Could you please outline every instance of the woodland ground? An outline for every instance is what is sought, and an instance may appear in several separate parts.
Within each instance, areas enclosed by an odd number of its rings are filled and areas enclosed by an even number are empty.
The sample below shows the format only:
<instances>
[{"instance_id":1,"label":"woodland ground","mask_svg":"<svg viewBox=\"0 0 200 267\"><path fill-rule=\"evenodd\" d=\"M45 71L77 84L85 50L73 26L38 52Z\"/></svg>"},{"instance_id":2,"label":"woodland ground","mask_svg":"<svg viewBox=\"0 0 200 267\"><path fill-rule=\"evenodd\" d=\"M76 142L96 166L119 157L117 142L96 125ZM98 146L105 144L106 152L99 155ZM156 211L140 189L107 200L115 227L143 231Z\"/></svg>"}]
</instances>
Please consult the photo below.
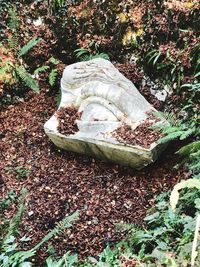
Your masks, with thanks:
<instances>
[{"instance_id":1,"label":"woodland ground","mask_svg":"<svg viewBox=\"0 0 200 267\"><path fill-rule=\"evenodd\" d=\"M37 253L34 266L40 266L54 247L60 256L69 251L77 254L81 260L89 256L97 255L108 245L113 246L126 235L115 231L115 224L122 222L133 223L141 225L148 209L154 206L156 195L171 190L176 183L189 177L191 173L186 167L174 168L181 161L176 151L184 144L179 141L171 142L155 163L139 171L74 153L63 151L54 146L44 132L43 125L57 109L56 97L59 87L60 77L65 66L80 59L75 58L74 50L78 48L87 49L87 53L94 56L100 52L108 53L117 68L132 81L143 95L157 110L175 113L176 118L184 119L186 108L180 112L185 103L193 107L185 121L198 120L199 101L194 92L181 91L180 86L185 83L192 83L195 79L195 71L199 72L198 54L199 32L199 5L197 0L193 4L183 1L173 1L174 7L169 1L117 1L95 1L78 1L78 5L70 5L66 12L67 5L60 9L52 4L57 1L16 1L12 9L12 1L0 1L1 26L0 67L5 67L7 62L13 64L13 69L0 79L0 139L0 198L4 198L13 189L18 197L21 189L27 187L26 209L19 231L19 238L25 235L31 238L25 249L31 248L55 226L60 220L78 210L79 218L70 229L65 230L42 247ZM159 101L150 93L150 85L142 86L142 79L141 64L137 65L123 62L128 62L133 51L143 60L142 67L147 75L154 80L159 87L164 81L171 84L174 93L163 102ZM16 73L17 67L24 67L30 73L41 66L47 66L46 71L39 74L37 79L41 89L39 95L23 85L23 80L18 74L18 79L14 80L11 72ZM43 39L26 55L19 57L18 51L34 37ZM3 214L10 221L18 208L17 198ZM59 74L51 85L48 80L52 69L57 69ZM44 22L39 26L34 26L33 21L37 22L40 15ZM0 230L5 230L4 219L0 216ZM95 12L98 7L101 12Z\"/></svg>"},{"instance_id":2,"label":"woodland ground","mask_svg":"<svg viewBox=\"0 0 200 267\"><path fill-rule=\"evenodd\" d=\"M155 163L142 170L138 171L110 163L106 163L96 159L73 153L62 151L56 148L44 133L43 126L57 108L55 98L44 90L38 95L30 91L23 102L6 106L0 112L1 127L0 156L0 189L1 197L5 197L6 193L12 189L19 193L24 186L28 189L27 204L25 215L21 225L20 236L27 235L31 237L30 246L36 243L66 215L78 210L80 214L79 219L72 229L68 229L47 244L52 244L61 255L66 251L78 252L80 259L90 255L97 255L108 245L113 245L123 237L115 232L115 223L124 222L141 224L148 208L154 204L155 196L160 193L171 189L182 178L183 170L177 170L173 168L178 162L178 157L174 154L178 147L177 143L168 146L167 150L163 152ZM41 262L45 255L46 246L38 252L36 261ZM14 204L7 213L7 218L11 218L16 211L16 207ZM159 107L159 102L154 99L154 103Z\"/></svg>"}]
</instances>

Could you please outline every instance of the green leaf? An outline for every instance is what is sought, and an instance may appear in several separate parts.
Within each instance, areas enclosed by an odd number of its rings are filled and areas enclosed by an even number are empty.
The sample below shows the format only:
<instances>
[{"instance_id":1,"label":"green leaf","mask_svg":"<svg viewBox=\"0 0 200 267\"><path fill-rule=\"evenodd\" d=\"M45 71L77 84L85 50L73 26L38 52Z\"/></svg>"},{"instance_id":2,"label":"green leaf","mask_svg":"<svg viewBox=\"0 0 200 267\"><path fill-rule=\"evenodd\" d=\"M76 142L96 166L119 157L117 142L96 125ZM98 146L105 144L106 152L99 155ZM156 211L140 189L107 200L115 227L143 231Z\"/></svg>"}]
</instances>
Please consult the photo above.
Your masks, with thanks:
<instances>
[{"instance_id":1,"label":"green leaf","mask_svg":"<svg viewBox=\"0 0 200 267\"><path fill-rule=\"evenodd\" d=\"M12 235L10 235L4 242L4 244L9 244L14 242L16 238Z\"/></svg>"},{"instance_id":2,"label":"green leaf","mask_svg":"<svg viewBox=\"0 0 200 267\"><path fill-rule=\"evenodd\" d=\"M159 218L160 214L159 212L156 212L152 214L145 217L144 220L145 221L149 222L150 223L154 221Z\"/></svg>"},{"instance_id":3,"label":"green leaf","mask_svg":"<svg viewBox=\"0 0 200 267\"><path fill-rule=\"evenodd\" d=\"M51 57L49 60L52 64L56 65L59 64L59 60L54 58L55 57Z\"/></svg>"},{"instance_id":4,"label":"green leaf","mask_svg":"<svg viewBox=\"0 0 200 267\"><path fill-rule=\"evenodd\" d=\"M168 136L163 137L156 142L160 144L162 143L165 143L175 139L181 136L182 132L183 131L177 131L179 132L174 132L167 135Z\"/></svg>"},{"instance_id":5,"label":"green leaf","mask_svg":"<svg viewBox=\"0 0 200 267\"><path fill-rule=\"evenodd\" d=\"M37 93L39 93L39 85L36 80L32 77L30 73L29 74L23 66L19 66L21 67L17 67L16 70L17 74L25 84L26 86L31 88L31 89Z\"/></svg>"},{"instance_id":6,"label":"green leaf","mask_svg":"<svg viewBox=\"0 0 200 267\"><path fill-rule=\"evenodd\" d=\"M58 261L53 260L50 256L49 259L48 257L46 261L47 267L63 267L64 259L63 258Z\"/></svg>"},{"instance_id":7,"label":"green leaf","mask_svg":"<svg viewBox=\"0 0 200 267\"><path fill-rule=\"evenodd\" d=\"M19 267L32 267L32 263L30 262L24 262L20 264Z\"/></svg>"},{"instance_id":8,"label":"green leaf","mask_svg":"<svg viewBox=\"0 0 200 267\"><path fill-rule=\"evenodd\" d=\"M81 49L76 49L74 52L76 53L76 57L79 58L85 54L89 54L89 51L87 49L79 48Z\"/></svg>"},{"instance_id":9,"label":"green leaf","mask_svg":"<svg viewBox=\"0 0 200 267\"><path fill-rule=\"evenodd\" d=\"M34 38L30 40L27 44L22 47L18 53L18 57L20 57L28 53L29 51L30 50L42 40L41 38Z\"/></svg>"},{"instance_id":10,"label":"green leaf","mask_svg":"<svg viewBox=\"0 0 200 267\"><path fill-rule=\"evenodd\" d=\"M153 64L154 66L157 62L161 54L160 51L155 58L153 62Z\"/></svg>"},{"instance_id":11,"label":"green leaf","mask_svg":"<svg viewBox=\"0 0 200 267\"><path fill-rule=\"evenodd\" d=\"M52 69L52 70L49 75L49 83L52 87L54 85L57 77L58 73L57 69Z\"/></svg>"},{"instance_id":12,"label":"green leaf","mask_svg":"<svg viewBox=\"0 0 200 267\"><path fill-rule=\"evenodd\" d=\"M177 204L179 199L179 193L178 191L185 188L196 188L200 190L200 180L198 179L187 179L189 180L182 181L174 186L174 187L171 193L170 200L170 204L173 210L175 210Z\"/></svg>"},{"instance_id":13,"label":"green leaf","mask_svg":"<svg viewBox=\"0 0 200 267\"><path fill-rule=\"evenodd\" d=\"M49 66L40 66L42 67L38 67L34 72L35 75L40 73L44 72L50 68Z\"/></svg>"},{"instance_id":14,"label":"green leaf","mask_svg":"<svg viewBox=\"0 0 200 267\"><path fill-rule=\"evenodd\" d=\"M195 151L199 151L200 149L200 141L195 141L191 143L182 147L183 148L179 149L177 153L182 156L186 156L194 152Z\"/></svg>"}]
</instances>

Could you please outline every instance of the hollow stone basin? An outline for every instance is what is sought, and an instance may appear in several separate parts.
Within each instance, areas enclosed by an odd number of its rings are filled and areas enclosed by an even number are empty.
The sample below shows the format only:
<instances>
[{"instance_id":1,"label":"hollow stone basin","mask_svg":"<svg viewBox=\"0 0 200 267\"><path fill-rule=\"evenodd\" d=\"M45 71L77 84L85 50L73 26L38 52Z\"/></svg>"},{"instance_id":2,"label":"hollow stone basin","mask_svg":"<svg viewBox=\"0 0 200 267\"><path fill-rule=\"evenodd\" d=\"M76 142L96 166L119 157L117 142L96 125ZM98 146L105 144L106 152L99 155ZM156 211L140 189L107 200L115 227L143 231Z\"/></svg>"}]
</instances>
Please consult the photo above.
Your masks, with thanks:
<instances>
[{"instance_id":1,"label":"hollow stone basin","mask_svg":"<svg viewBox=\"0 0 200 267\"><path fill-rule=\"evenodd\" d=\"M148 149L137 145L128 145L119 141L110 134L122 125L126 124L130 126L134 129L147 119L148 114L156 111L151 104L147 102L145 98L141 95L132 82L126 78L115 68L111 62L103 59L95 59L89 61L76 63L65 67L61 81L61 87L62 97L59 109L62 107L75 106L81 114L81 118L77 120L78 132L68 135L60 134L57 128L59 123L56 113L45 123L44 128L45 132L56 146L63 149L93 156L108 161L110 161L140 169L156 160L159 154L165 147L165 145L159 145L153 142Z\"/></svg>"}]
</instances>

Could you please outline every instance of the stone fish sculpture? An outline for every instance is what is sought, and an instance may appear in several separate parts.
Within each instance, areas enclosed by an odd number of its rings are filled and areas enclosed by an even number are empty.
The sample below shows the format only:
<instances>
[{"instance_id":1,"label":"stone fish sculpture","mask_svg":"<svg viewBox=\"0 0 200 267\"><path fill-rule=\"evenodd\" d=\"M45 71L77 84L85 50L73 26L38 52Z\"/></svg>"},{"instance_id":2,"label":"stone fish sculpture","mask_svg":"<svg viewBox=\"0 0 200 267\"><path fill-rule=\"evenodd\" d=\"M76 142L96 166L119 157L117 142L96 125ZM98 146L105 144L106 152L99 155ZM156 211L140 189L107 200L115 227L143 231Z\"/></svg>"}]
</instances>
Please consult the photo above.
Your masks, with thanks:
<instances>
[{"instance_id":1,"label":"stone fish sculpture","mask_svg":"<svg viewBox=\"0 0 200 267\"><path fill-rule=\"evenodd\" d=\"M45 124L44 129L46 133L56 146L67 150L90 155L106 160L115 162L123 165L127 165L139 169L156 160L160 152L164 147L153 142L148 149L137 145L132 145L120 142L111 134L122 125L129 125L134 131L140 124L146 120L149 114L156 111L139 92L131 81L126 78L114 67L112 63L104 59L97 58L89 61L76 63L65 67L61 81L61 88L62 96L60 105L58 110L64 107L68 107L72 106L76 107L81 115L76 121L78 129L75 133L67 135L61 134L58 130L59 120L56 112Z\"/></svg>"}]
</instances>

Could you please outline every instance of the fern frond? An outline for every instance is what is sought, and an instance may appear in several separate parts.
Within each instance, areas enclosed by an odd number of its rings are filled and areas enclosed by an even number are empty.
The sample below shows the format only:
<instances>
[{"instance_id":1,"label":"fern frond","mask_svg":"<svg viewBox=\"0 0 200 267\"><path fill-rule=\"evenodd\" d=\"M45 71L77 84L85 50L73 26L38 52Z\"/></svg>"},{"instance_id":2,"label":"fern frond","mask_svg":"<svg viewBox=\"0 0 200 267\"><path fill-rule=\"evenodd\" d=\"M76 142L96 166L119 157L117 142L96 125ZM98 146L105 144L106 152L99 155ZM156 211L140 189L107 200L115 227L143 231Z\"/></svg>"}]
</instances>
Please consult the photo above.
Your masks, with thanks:
<instances>
[{"instance_id":1,"label":"fern frond","mask_svg":"<svg viewBox=\"0 0 200 267\"><path fill-rule=\"evenodd\" d=\"M10 49L17 50L18 44L19 46L19 41L18 37L14 34L12 37L8 38L8 45Z\"/></svg>"},{"instance_id":2,"label":"fern frond","mask_svg":"<svg viewBox=\"0 0 200 267\"><path fill-rule=\"evenodd\" d=\"M9 8L8 12L9 18L9 20L8 24L9 28L15 31L19 26L19 20L16 9L15 7L11 7L13 8Z\"/></svg>"},{"instance_id":3,"label":"fern frond","mask_svg":"<svg viewBox=\"0 0 200 267\"><path fill-rule=\"evenodd\" d=\"M197 152L195 151L200 151L200 141L195 141L191 143L185 146L184 146L180 149L179 149L177 153L182 156L187 156L191 154L192 153Z\"/></svg>"},{"instance_id":4,"label":"fern frond","mask_svg":"<svg viewBox=\"0 0 200 267\"><path fill-rule=\"evenodd\" d=\"M159 118L163 121L167 121L171 126L175 126L179 125L179 121L173 113L166 112L162 112L160 111L158 112L154 112L154 115Z\"/></svg>"},{"instance_id":5,"label":"fern frond","mask_svg":"<svg viewBox=\"0 0 200 267\"><path fill-rule=\"evenodd\" d=\"M193 171L196 175L198 175L200 171L200 141L195 141L191 143L185 146L184 146L176 152L179 154L179 155L185 158L184 162L187 162L188 164L189 169Z\"/></svg>"},{"instance_id":6,"label":"fern frond","mask_svg":"<svg viewBox=\"0 0 200 267\"><path fill-rule=\"evenodd\" d=\"M27 87L29 87L34 91L38 93L39 93L39 85L36 81L31 75L31 74L27 72L25 68L22 66L16 68L16 72L17 74Z\"/></svg>"},{"instance_id":7,"label":"fern frond","mask_svg":"<svg viewBox=\"0 0 200 267\"><path fill-rule=\"evenodd\" d=\"M49 60L52 64L56 65L59 64L59 60L53 57L52 56Z\"/></svg>"},{"instance_id":8,"label":"fern frond","mask_svg":"<svg viewBox=\"0 0 200 267\"><path fill-rule=\"evenodd\" d=\"M54 85L57 77L58 73L57 69L52 69L52 70L49 75L49 83L52 87Z\"/></svg>"},{"instance_id":9,"label":"fern frond","mask_svg":"<svg viewBox=\"0 0 200 267\"><path fill-rule=\"evenodd\" d=\"M57 235L65 229L71 227L73 222L78 219L79 214L77 210L76 212L75 212L71 215L64 218L61 222L57 223L57 226L44 237L33 249L32 247L32 251L35 251L50 239L54 236Z\"/></svg>"},{"instance_id":10,"label":"fern frond","mask_svg":"<svg viewBox=\"0 0 200 267\"><path fill-rule=\"evenodd\" d=\"M183 140L187 138L196 132L196 128L194 127L195 128L190 128L182 132L182 135L180 136L180 140Z\"/></svg>"},{"instance_id":11,"label":"fern frond","mask_svg":"<svg viewBox=\"0 0 200 267\"><path fill-rule=\"evenodd\" d=\"M89 53L87 49L82 48L78 48L80 49L76 49L74 52L76 53L76 58L79 58L83 56L84 55Z\"/></svg>"},{"instance_id":12,"label":"fern frond","mask_svg":"<svg viewBox=\"0 0 200 267\"><path fill-rule=\"evenodd\" d=\"M101 54L98 53L94 55L88 54L90 55L85 55L81 57L81 61L86 61L98 58L102 58L108 60L109 60L109 56L108 55L104 53L99 53Z\"/></svg>"},{"instance_id":13,"label":"fern frond","mask_svg":"<svg viewBox=\"0 0 200 267\"><path fill-rule=\"evenodd\" d=\"M102 58L108 60L110 60L109 56L107 55L109 54L103 53L97 53L94 55L90 54L88 50L83 48L79 48L81 49L77 49L74 51L76 54L76 58L78 58L82 61L86 61L98 58Z\"/></svg>"},{"instance_id":14,"label":"fern frond","mask_svg":"<svg viewBox=\"0 0 200 267\"><path fill-rule=\"evenodd\" d=\"M50 67L45 65L45 66L38 67L34 72L35 76L36 75L40 73L44 72L50 68Z\"/></svg>"},{"instance_id":15,"label":"fern frond","mask_svg":"<svg viewBox=\"0 0 200 267\"><path fill-rule=\"evenodd\" d=\"M103 53L98 53L94 55L92 55L91 54L90 59L102 58L103 59L110 60L109 56L107 55L109 54Z\"/></svg>"},{"instance_id":16,"label":"fern frond","mask_svg":"<svg viewBox=\"0 0 200 267\"><path fill-rule=\"evenodd\" d=\"M4 237L3 244L6 244L6 241L17 232L18 227L23 215L25 208L25 199L27 194L27 190L24 188L23 188L20 194L20 198L19 201L20 205L18 210L14 217L9 225L6 236Z\"/></svg>"},{"instance_id":17,"label":"fern frond","mask_svg":"<svg viewBox=\"0 0 200 267\"><path fill-rule=\"evenodd\" d=\"M30 40L27 44L22 47L18 53L18 57L20 57L28 53L29 51L30 50L42 40L41 38L34 38Z\"/></svg>"},{"instance_id":18,"label":"fern frond","mask_svg":"<svg viewBox=\"0 0 200 267\"><path fill-rule=\"evenodd\" d=\"M6 62L6 64L0 68L0 76L1 76L7 73L10 69L10 64L8 64L12 62Z\"/></svg>"},{"instance_id":19,"label":"fern frond","mask_svg":"<svg viewBox=\"0 0 200 267\"><path fill-rule=\"evenodd\" d=\"M185 188L195 188L200 189L200 180L198 179L196 179L192 178L194 179L190 179L183 181L182 181L175 185L171 194L170 199L170 204L173 210L175 210L177 204L179 199L179 193L178 191Z\"/></svg>"},{"instance_id":20,"label":"fern frond","mask_svg":"<svg viewBox=\"0 0 200 267\"><path fill-rule=\"evenodd\" d=\"M182 132L183 131L176 131L178 132L173 132L168 134L168 135L163 137L156 142L160 144L162 143L165 143L175 139L181 136Z\"/></svg>"}]
</instances>

